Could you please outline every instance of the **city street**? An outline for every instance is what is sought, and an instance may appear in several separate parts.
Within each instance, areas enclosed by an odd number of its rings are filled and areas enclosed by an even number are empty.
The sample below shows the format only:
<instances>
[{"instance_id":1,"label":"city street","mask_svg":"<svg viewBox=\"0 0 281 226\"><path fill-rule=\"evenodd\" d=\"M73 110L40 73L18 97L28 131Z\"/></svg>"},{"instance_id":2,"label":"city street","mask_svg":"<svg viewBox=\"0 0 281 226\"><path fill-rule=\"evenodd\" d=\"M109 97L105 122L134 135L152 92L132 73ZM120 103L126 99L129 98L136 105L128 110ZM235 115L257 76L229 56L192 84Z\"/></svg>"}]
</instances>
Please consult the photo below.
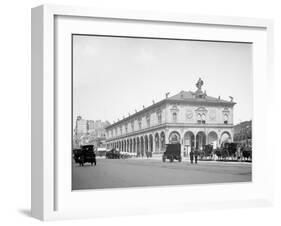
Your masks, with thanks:
<instances>
[{"instance_id":1,"label":"city street","mask_svg":"<svg viewBox=\"0 0 281 226\"><path fill-rule=\"evenodd\" d=\"M77 164L73 164L72 181L72 189L91 189L114 188L136 187L143 186L179 185L184 184L197 184L214 183L237 182L244 182L251 181L252 176L251 169L251 163L225 162L219 162L199 161L197 165L191 165L187 160L180 163L176 161L172 163L168 162L163 163L160 159L131 159L97 159L97 165L92 167L89 163L82 167Z\"/></svg>"}]
</instances>

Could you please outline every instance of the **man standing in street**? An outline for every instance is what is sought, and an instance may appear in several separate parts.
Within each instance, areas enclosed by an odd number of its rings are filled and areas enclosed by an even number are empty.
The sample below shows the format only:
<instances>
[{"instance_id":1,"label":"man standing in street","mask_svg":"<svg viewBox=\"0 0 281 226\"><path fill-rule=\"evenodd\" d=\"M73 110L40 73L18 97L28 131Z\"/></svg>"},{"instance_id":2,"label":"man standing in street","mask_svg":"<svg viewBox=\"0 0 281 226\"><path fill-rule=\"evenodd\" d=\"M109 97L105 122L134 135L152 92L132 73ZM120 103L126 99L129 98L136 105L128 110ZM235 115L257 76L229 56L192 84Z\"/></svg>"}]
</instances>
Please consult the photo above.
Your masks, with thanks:
<instances>
[{"instance_id":1,"label":"man standing in street","mask_svg":"<svg viewBox=\"0 0 281 226\"><path fill-rule=\"evenodd\" d=\"M195 159L195 164L197 164L197 160L198 160L199 153L198 149L195 149L194 155Z\"/></svg>"},{"instance_id":2,"label":"man standing in street","mask_svg":"<svg viewBox=\"0 0 281 226\"><path fill-rule=\"evenodd\" d=\"M194 149L192 146L190 153L189 152L190 157L190 161L192 165L193 164L194 156Z\"/></svg>"}]
</instances>

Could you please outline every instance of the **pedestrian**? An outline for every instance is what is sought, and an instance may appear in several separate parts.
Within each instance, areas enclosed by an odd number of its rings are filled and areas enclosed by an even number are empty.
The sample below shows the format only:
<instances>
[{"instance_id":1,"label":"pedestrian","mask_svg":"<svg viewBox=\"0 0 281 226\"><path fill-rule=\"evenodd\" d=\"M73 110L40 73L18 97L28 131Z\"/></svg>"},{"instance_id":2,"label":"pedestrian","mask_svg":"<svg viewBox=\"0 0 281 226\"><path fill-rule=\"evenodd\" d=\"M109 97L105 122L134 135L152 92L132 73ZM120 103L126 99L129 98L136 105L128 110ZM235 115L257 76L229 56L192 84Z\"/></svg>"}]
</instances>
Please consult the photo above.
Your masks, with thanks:
<instances>
[{"instance_id":1,"label":"pedestrian","mask_svg":"<svg viewBox=\"0 0 281 226\"><path fill-rule=\"evenodd\" d=\"M199 152L197 148L194 152L195 164L197 164L197 159L198 161Z\"/></svg>"},{"instance_id":2,"label":"pedestrian","mask_svg":"<svg viewBox=\"0 0 281 226\"><path fill-rule=\"evenodd\" d=\"M237 153L238 157L237 157L239 162L240 161L241 161L242 158L241 155L242 157L241 153L241 149L240 145L237 145Z\"/></svg>"},{"instance_id":3,"label":"pedestrian","mask_svg":"<svg viewBox=\"0 0 281 226\"><path fill-rule=\"evenodd\" d=\"M189 152L190 157L190 161L192 165L193 164L194 156L194 151L192 146L190 153Z\"/></svg>"}]
</instances>

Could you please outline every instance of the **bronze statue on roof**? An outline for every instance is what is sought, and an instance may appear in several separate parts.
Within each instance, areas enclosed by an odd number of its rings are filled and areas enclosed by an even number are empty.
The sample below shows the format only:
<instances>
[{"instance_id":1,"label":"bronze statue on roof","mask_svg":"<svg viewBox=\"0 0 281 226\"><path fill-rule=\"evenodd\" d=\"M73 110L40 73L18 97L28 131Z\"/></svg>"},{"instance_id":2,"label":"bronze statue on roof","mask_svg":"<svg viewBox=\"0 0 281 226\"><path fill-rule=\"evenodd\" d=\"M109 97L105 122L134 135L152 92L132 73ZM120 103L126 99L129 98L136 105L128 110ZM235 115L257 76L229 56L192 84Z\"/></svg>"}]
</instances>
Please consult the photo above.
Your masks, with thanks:
<instances>
[{"instance_id":1,"label":"bronze statue on roof","mask_svg":"<svg viewBox=\"0 0 281 226\"><path fill-rule=\"evenodd\" d=\"M201 86L202 87L204 83L202 79L200 77L198 81L197 80L196 87L199 89L197 90L201 90Z\"/></svg>"}]
</instances>

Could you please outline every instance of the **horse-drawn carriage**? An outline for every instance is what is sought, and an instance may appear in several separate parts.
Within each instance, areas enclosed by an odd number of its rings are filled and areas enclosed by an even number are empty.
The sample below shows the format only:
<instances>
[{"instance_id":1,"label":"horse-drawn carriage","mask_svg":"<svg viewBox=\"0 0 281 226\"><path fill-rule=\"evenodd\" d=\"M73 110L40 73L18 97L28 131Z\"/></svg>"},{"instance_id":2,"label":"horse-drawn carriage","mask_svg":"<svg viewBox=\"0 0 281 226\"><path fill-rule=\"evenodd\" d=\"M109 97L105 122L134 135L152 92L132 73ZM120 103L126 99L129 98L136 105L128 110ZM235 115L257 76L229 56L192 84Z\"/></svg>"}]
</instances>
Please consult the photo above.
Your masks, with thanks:
<instances>
[{"instance_id":1,"label":"horse-drawn carriage","mask_svg":"<svg viewBox=\"0 0 281 226\"><path fill-rule=\"evenodd\" d=\"M213 157L213 145L209 144L208 145L204 145L202 151L199 152L199 156L201 160L204 159L212 159Z\"/></svg>"}]
</instances>

